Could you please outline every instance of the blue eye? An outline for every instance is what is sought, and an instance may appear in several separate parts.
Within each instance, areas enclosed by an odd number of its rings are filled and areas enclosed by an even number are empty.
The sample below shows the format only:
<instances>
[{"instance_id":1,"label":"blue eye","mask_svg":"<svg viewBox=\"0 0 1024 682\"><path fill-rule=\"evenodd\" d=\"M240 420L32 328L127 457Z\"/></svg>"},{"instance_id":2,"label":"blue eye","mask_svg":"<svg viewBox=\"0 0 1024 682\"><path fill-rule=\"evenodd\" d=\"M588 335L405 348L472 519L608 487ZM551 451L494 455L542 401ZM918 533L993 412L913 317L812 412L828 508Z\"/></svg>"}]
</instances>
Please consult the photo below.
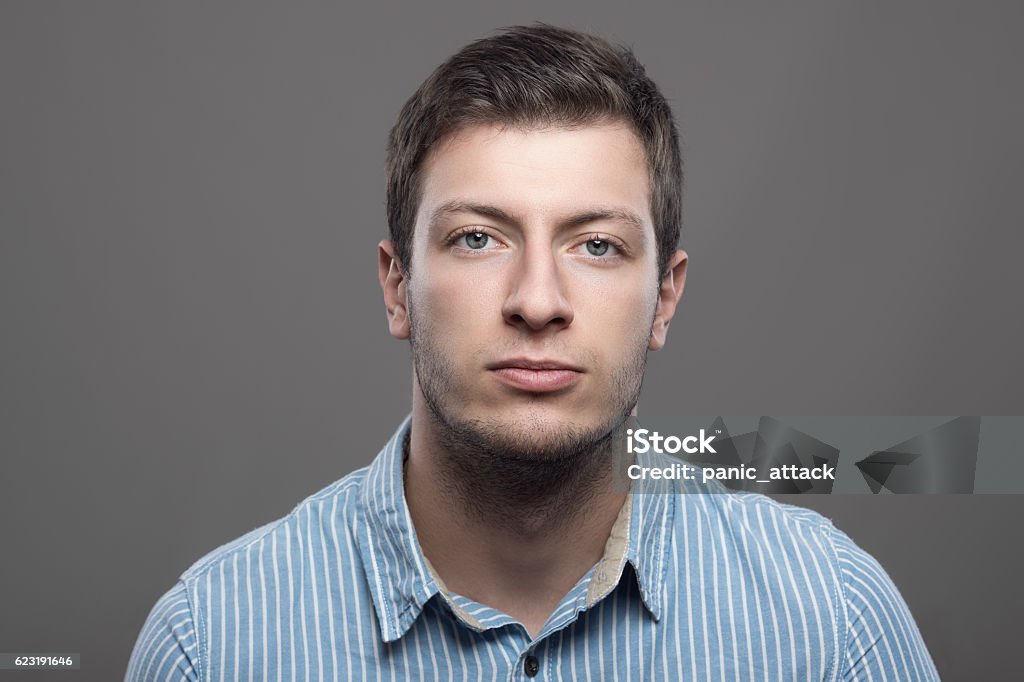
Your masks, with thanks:
<instances>
[{"instance_id":1,"label":"blue eye","mask_svg":"<svg viewBox=\"0 0 1024 682\"><path fill-rule=\"evenodd\" d=\"M586 242L586 247L589 254L595 256L604 256L608 251L610 245L607 241L598 239L592 239Z\"/></svg>"},{"instance_id":2,"label":"blue eye","mask_svg":"<svg viewBox=\"0 0 1024 682\"><path fill-rule=\"evenodd\" d=\"M485 247L489 241L490 237L486 234L481 232L472 232L464 235L465 244L472 249L481 249Z\"/></svg>"}]
</instances>

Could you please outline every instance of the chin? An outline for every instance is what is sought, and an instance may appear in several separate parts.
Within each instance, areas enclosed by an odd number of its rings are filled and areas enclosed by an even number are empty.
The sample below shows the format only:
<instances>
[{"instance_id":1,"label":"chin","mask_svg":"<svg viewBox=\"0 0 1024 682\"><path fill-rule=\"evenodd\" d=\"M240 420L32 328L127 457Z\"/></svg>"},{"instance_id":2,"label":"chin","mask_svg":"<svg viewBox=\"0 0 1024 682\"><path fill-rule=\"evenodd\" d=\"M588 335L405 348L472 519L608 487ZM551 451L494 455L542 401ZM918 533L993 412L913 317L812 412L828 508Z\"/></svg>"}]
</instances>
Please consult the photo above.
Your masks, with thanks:
<instances>
[{"instance_id":1,"label":"chin","mask_svg":"<svg viewBox=\"0 0 1024 682\"><path fill-rule=\"evenodd\" d=\"M582 451L589 450L609 433L616 420L612 417L582 419L571 411L538 409L534 408L526 410L504 410L497 414L473 418L462 422L463 433L478 445L488 450L514 458L545 459L559 459L576 456Z\"/></svg>"},{"instance_id":2,"label":"chin","mask_svg":"<svg viewBox=\"0 0 1024 682\"><path fill-rule=\"evenodd\" d=\"M594 418L583 410L571 407L531 405L527 406L502 406L490 414L488 420L494 424L522 434L527 437L540 432L554 434L565 432L589 431L606 423L608 419Z\"/></svg>"}]
</instances>

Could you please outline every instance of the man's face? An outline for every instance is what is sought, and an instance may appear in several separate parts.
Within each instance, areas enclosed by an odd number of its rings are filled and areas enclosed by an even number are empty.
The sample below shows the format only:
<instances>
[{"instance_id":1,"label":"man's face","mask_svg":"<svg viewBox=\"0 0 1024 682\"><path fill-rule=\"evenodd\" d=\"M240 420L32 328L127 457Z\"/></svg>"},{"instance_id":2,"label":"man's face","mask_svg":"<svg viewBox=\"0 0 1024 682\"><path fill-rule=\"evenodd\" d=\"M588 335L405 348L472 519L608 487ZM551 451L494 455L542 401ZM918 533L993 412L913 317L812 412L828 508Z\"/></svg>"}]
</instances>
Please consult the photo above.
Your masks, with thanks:
<instances>
[{"instance_id":1,"label":"man's face","mask_svg":"<svg viewBox=\"0 0 1024 682\"><path fill-rule=\"evenodd\" d=\"M624 125L603 124L574 129L554 128L526 131L481 125L465 128L435 145L423 165L421 201L414 230L410 278L401 281L395 303L406 308L408 319L392 320L392 334L411 337L416 379L414 400L427 406L440 423L487 444L527 455L557 454L569 446L602 437L636 406L648 349L662 345L664 333L652 335L652 324L665 309L665 285L658 280L656 239L649 204L648 170L643 148L634 133ZM673 290L669 307L674 308L679 292Z\"/></svg>"}]
</instances>

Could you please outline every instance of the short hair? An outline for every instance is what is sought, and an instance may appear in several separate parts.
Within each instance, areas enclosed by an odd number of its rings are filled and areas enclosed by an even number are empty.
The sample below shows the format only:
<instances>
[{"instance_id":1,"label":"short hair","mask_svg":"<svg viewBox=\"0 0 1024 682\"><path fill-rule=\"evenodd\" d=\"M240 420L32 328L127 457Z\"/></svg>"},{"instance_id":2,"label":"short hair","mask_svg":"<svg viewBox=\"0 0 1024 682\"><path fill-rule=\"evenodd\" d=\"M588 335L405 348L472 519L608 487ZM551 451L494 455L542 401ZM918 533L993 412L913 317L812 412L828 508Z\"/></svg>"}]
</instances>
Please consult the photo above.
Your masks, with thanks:
<instances>
[{"instance_id":1,"label":"short hair","mask_svg":"<svg viewBox=\"0 0 1024 682\"><path fill-rule=\"evenodd\" d=\"M678 244L682 211L682 163L678 134L668 103L630 48L581 32L540 23L530 26L513 26L467 45L434 70L403 107L388 139L386 169L386 200L389 228L399 261L409 275L413 229L422 196L421 167L432 146L446 136L473 124L497 124L528 129L543 126L575 127L602 122L623 122L629 124L643 145L649 170L650 205L657 241L659 278L667 274L667 265Z\"/></svg>"}]
</instances>

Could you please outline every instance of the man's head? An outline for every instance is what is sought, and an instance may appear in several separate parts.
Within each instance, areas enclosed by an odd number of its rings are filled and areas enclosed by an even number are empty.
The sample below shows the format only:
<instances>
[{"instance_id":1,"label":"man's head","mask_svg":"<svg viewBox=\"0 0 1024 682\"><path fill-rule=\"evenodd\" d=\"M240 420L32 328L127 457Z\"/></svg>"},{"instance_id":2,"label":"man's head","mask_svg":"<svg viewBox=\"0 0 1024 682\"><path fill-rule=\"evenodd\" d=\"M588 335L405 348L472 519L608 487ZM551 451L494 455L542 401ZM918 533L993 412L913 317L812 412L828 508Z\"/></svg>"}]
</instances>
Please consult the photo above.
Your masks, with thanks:
<instances>
[{"instance_id":1,"label":"man's head","mask_svg":"<svg viewBox=\"0 0 1024 682\"><path fill-rule=\"evenodd\" d=\"M417 383L413 407L424 406L448 436L481 449L521 458L564 459L582 453L605 436L636 405L648 350L661 347L685 278L686 255L676 249L680 221L681 165L676 130L667 104L631 53L595 37L546 26L514 28L467 46L436 70L405 105L388 143L388 213L392 239L381 244L380 271L393 336L411 339Z\"/></svg>"}]
</instances>

